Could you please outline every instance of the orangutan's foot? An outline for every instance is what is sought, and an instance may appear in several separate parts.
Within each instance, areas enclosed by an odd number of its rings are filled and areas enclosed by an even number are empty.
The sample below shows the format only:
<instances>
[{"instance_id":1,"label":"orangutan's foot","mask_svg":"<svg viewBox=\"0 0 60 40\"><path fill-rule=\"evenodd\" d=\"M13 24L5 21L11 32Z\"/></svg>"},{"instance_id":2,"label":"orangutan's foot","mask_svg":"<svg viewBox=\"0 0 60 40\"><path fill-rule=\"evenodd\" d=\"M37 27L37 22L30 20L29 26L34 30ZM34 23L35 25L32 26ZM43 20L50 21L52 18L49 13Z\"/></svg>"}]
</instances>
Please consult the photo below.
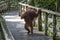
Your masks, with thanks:
<instances>
[{"instance_id":1,"label":"orangutan's foot","mask_svg":"<svg viewBox=\"0 0 60 40\"><path fill-rule=\"evenodd\" d=\"M27 33L29 36L30 32L30 31L28 31Z\"/></svg>"}]
</instances>

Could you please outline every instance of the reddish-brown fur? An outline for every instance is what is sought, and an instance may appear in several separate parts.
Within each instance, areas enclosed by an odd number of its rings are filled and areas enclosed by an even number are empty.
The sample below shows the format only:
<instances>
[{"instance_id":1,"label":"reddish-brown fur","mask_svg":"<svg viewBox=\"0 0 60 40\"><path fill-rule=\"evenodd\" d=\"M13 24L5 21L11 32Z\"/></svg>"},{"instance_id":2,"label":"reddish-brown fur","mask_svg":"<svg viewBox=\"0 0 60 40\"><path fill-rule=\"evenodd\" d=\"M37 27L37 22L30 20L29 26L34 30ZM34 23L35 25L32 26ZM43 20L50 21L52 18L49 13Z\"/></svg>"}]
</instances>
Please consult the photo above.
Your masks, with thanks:
<instances>
[{"instance_id":1,"label":"reddish-brown fur","mask_svg":"<svg viewBox=\"0 0 60 40\"><path fill-rule=\"evenodd\" d=\"M37 17L40 12L41 14L41 10L38 10L37 14L33 9L29 9L20 17L23 18L25 21L25 28L28 32L28 34L31 33L32 34L33 33L33 29L32 22L33 21L35 17Z\"/></svg>"}]
</instances>

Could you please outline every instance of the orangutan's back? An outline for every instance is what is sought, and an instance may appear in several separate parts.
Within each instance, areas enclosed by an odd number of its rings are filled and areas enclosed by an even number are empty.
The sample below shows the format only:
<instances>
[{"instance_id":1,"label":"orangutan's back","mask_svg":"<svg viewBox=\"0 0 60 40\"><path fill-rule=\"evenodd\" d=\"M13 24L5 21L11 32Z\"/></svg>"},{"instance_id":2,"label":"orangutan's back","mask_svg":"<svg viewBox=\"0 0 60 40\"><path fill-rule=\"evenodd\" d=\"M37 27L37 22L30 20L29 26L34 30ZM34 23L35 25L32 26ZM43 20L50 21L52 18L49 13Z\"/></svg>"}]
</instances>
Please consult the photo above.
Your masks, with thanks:
<instances>
[{"instance_id":1,"label":"orangutan's back","mask_svg":"<svg viewBox=\"0 0 60 40\"><path fill-rule=\"evenodd\" d=\"M24 21L29 21L27 22L32 21L33 21L34 18L37 17L37 13L36 15L35 11L34 11L28 10L30 11L27 11L20 17L26 20Z\"/></svg>"}]
</instances>

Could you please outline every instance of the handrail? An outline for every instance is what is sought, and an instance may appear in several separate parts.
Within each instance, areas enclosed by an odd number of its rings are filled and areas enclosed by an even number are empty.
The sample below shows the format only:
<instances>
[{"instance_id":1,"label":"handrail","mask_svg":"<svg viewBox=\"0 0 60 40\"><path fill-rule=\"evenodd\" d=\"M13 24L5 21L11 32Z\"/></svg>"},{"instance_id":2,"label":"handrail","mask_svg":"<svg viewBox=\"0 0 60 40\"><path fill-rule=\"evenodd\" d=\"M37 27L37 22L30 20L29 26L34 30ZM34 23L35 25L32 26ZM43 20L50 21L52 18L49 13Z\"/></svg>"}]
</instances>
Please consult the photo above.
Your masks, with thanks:
<instances>
[{"instance_id":1,"label":"handrail","mask_svg":"<svg viewBox=\"0 0 60 40\"><path fill-rule=\"evenodd\" d=\"M45 22L45 35L48 35L47 31L48 33L48 25L47 27L48 21L48 14L52 14L53 18L52 16L53 20L53 23L52 21L53 25L53 31L52 29L53 33L53 40L56 40L56 33L57 35L56 24L57 24L56 17L58 17L59 16L60 18L60 13L49 10L48 10L41 8L35 7L28 4L23 3L19 2L18 4L20 5L20 14L19 15L26 11L27 6L28 7L34 9L36 9L37 12L40 8L41 10L41 11L39 15L38 18L38 27L39 31L42 31L42 14L41 16L42 13L41 12L44 12L45 14L45 20L44 18Z\"/></svg>"},{"instance_id":2,"label":"handrail","mask_svg":"<svg viewBox=\"0 0 60 40\"><path fill-rule=\"evenodd\" d=\"M26 4L19 2L19 4L23 6L27 6L35 9L42 9L40 10L49 14L53 14L59 16L60 16L60 13L49 10L43 9L44 8L39 8Z\"/></svg>"},{"instance_id":3,"label":"handrail","mask_svg":"<svg viewBox=\"0 0 60 40\"><path fill-rule=\"evenodd\" d=\"M15 40L11 33L8 29L5 23L5 22L4 18L0 15L0 18L1 16L2 20L0 20L1 25L3 33L4 33L4 36L5 40Z\"/></svg>"}]
</instances>

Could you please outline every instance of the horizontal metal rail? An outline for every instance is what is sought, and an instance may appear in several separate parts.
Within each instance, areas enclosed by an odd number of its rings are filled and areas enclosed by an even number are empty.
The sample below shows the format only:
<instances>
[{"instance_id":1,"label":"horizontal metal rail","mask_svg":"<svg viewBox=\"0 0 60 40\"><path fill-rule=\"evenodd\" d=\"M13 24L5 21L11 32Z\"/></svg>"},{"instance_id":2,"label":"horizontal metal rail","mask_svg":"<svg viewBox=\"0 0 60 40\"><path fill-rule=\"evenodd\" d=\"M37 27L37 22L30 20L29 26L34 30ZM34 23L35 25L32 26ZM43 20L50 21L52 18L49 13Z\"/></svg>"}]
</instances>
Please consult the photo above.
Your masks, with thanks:
<instances>
[{"instance_id":1,"label":"horizontal metal rail","mask_svg":"<svg viewBox=\"0 0 60 40\"><path fill-rule=\"evenodd\" d=\"M0 15L0 18L1 16L2 20L0 20L1 25L4 36L5 40L15 40L12 34L7 27L7 26L3 17Z\"/></svg>"},{"instance_id":2,"label":"horizontal metal rail","mask_svg":"<svg viewBox=\"0 0 60 40\"><path fill-rule=\"evenodd\" d=\"M32 6L28 4L26 4L19 2L19 5L30 7L38 10L39 9L41 9L42 12L45 12L49 14L53 14L59 16L60 16L60 13L49 10L43 9L44 8L39 8Z\"/></svg>"}]
</instances>

